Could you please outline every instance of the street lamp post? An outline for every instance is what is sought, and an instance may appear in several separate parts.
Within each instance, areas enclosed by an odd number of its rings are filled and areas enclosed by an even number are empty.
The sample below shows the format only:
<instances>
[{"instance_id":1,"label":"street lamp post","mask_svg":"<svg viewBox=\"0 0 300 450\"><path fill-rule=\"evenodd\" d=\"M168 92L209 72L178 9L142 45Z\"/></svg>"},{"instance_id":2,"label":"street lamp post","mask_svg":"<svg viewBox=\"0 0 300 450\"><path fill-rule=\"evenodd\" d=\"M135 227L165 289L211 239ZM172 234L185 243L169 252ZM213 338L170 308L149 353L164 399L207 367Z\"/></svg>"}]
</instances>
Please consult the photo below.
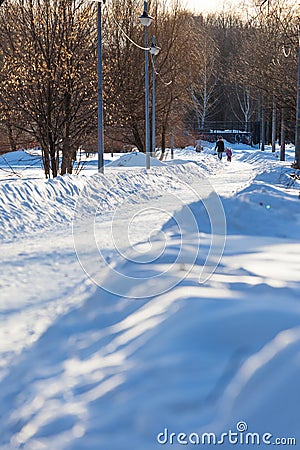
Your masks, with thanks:
<instances>
[{"instance_id":1,"label":"street lamp post","mask_svg":"<svg viewBox=\"0 0 300 450\"><path fill-rule=\"evenodd\" d=\"M295 166L296 168L300 168L300 27L299 25L298 32L298 71L297 92L296 114L295 136Z\"/></svg>"},{"instance_id":2,"label":"street lamp post","mask_svg":"<svg viewBox=\"0 0 300 450\"><path fill-rule=\"evenodd\" d=\"M97 75L98 73L98 173L104 173L104 141L103 118L103 78L102 55L102 27L101 6L102 0L98 0L97 28L98 41L97 46L98 52ZM105 0L102 1L105 3Z\"/></svg>"},{"instance_id":3,"label":"street lamp post","mask_svg":"<svg viewBox=\"0 0 300 450\"><path fill-rule=\"evenodd\" d=\"M298 24L298 72L297 87L296 110L295 134L295 161L293 165L295 168L300 169L300 27ZM267 3L269 7L269 0L263 0L260 5L260 9L266 3Z\"/></svg>"},{"instance_id":4,"label":"street lamp post","mask_svg":"<svg viewBox=\"0 0 300 450\"><path fill-rule=\"evenodd\" d=\"M154 61L154 57L158 55L160 48L156 46L156 38L154 35L152 38L152 43L150 48L150 52L153 58L152 65L152 147L151 156L155 156L156 139L155 122L156 113L155 102L155 81L156 71Z\"/></svg>"},{"instance_id":5,"label":"street lamp post","mask_svg":"<svg viewBox=\"0 0 300 450\"><path fill-rule=\"evenodd\" d=\"M146 157L146 169L150 169L150 135L149 114L149 59L148 54L149 50L148 45L148 29L153 19L152 17L148 15L148 10L147 1L144 1L144 10L143 14L139 17L140 23L144 26L145 60L145 135Z\"/></svg>"}]
</instances>

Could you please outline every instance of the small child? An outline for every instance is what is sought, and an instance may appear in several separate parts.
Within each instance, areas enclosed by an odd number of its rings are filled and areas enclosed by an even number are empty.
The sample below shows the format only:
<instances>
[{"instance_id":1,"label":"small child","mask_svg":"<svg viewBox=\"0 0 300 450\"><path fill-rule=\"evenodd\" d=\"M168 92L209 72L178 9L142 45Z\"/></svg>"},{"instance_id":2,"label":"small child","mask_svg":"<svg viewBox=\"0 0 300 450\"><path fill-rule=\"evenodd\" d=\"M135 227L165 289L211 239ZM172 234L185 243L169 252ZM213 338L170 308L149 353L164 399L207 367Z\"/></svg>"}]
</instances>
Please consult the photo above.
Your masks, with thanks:
<instances>
[{"instance_id":1,"label":"small child","mask_svg":"<svg viewBox=\"0 0 300 450\"><path fill-rule=\"evenodd\" d=\"M231 148L228 148L226 149L227 161L231 162L232 156L232 152Z\"/></svg>"}]
</instances>

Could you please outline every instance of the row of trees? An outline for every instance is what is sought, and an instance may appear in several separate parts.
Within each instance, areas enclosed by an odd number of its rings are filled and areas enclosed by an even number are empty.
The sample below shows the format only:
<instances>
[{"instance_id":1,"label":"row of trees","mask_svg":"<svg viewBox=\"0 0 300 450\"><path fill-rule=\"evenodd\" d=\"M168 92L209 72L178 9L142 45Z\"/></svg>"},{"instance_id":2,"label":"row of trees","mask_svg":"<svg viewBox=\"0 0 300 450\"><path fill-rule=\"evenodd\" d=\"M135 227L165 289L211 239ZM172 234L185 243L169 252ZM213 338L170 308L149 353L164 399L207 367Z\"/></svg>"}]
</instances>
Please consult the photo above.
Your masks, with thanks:
<instances>
[{"instance_id":1,"label":"row of trees","mask_svg":"<svg viewBox=\"0 0 300 450\"><path fill-rule=\"evenodd\" d=\"M0 27L1 39L1 107L0 111L1 122L8 135L12 150L16 146L18 134L29 136L42 147L46 175L57 176L59 169L59 153L62 152L61 172L71 171L73 153L95 126L95 111L93 107L95 95L95 62L96 58L95 45L95 30L92 7L84 1L52 0L20 0L4 3L1 8Z\"/></svg>"},{"instance_id":2,"label":"row of trees","mask_svg":"<svg viewBox=\"0 0 300 450\"><path fill-rule=\"evenodd\" d=\"M296 104L298 33L299 26L292 0L270 0L262 7L254 7L249 10L241 7L238 12L229 10L206 16L194 16L182 7L179 0L170 3L164 0L152 0L148 2L150 14L156 18L148 31L156 36L161 51L156 60L157 82L156 103L157 140L163 151L168 144L170 133L174 134L178 144L183 133L203 129L213 120L223 121L236 120L248 123L267 115L278 121L279 115L294 123ZM5 0L0 9L0 126L9 141L11 149L27 140L37 143L42 148L46 176L71 173L74 152L81 146L90 151L97 149L97 21L95 3L83 0ZM131 144L144 152L144 52L131 41L143 46L143 30L138 20L144 3L133 0L111 0L105 4L103 12L103 40L105 145L109 151Z\"/></svg>"}]
</instances>

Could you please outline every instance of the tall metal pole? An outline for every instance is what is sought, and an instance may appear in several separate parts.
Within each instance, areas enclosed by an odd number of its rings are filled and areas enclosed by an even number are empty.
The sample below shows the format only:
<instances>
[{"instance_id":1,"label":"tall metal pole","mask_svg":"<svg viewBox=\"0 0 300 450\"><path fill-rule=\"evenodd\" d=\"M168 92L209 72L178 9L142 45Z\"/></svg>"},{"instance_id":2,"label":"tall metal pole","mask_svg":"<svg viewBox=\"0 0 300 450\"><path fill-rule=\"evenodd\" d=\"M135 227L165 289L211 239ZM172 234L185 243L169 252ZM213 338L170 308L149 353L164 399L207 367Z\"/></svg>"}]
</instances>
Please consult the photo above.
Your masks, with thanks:
<instances>
[{"instance_id":1,"label":"tall metal pole","mask_svg":"<svg viewBox=\"0 0 300 450\"><path fill-rule=\"evenodd\" d=\"M265 149L265 103L264 94L262 94L261 101L261 150L264 151Z\"/></svg>"},{"instance_id":2,"label":"tall metal pole","mask_svg":"<svg viewBox=\"0 0 300 450\"><path fill-rule=\"evenodd\" d=\"M296 168L300 168L300 28L299 26L298 33L298 72L297 91L297 95L296 114L295 137L295 166Z\"/></svg>"},{"instance_id":3,"label":"tall metal pole","mask_svg":"<svg viewBox=\"0 0 300 450\"><path fill-rule=\"evenodd\" d=\"M156 117L155 96L155 74L156 76L154 61L154 55L152 55L153 60L152 69L152 152L152 156L155 156L156 138L156 125L155 121ZM152 47L156 47L156 38L154 35L152 38Z\"/></svg>"},{"instance_id":4,"label":"tall metal pole","mask_svg":"<svg viewBox=\"0 0 300 450\"><path fill-rule=\"evenodd\" d=\"M149 57L148 55L150 50L148 46L148 29L153 19L152 17L148 15L148 10L147 1L144 1L144 9L143 14L139 17L140 23L144 26L145 58L145 133L146 165L146 169L150 169L150 134L149 113Z\"/></svg>"},{"instance_id":5,"label":"tall metal pole","mask_svg":"<svg viewBox=\"0 0 300 450\"><path fill-rule=\"evenodd\" d=\"M150 135L149 112L149 66L148 33L148 28L149 27L145 26L145 54L145 128L146 162L146 169L150 169ZM147 14L147 0L144 3L144 10Z\"/></svg>"},{"instance_id":6,"label":"tall metal pole","mask_svg":"<svg viewBox=\"0 0 300 450\"><path fill-rule=\"evenodd\" d=\"M102 0L98 1L98 17L97 21L98 21L97 25L98 35L98 68L97 66L98 72L98 173L104 173L104 142L103 119L103 79L102 56L102 27L101 8L101 4Z\"/></svg>"}]
</instances>

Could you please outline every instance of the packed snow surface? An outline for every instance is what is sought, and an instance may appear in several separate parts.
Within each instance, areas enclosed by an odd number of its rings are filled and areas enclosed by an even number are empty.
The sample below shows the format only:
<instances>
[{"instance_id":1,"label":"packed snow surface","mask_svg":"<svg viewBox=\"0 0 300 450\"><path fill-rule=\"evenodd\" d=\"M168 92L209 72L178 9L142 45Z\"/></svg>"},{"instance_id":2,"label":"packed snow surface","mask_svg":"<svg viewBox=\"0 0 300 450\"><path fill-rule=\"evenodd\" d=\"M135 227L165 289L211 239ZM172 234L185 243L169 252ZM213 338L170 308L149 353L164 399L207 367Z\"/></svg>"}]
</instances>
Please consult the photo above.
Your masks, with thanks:
<instances>
[{"instance_id":1,"label":"packed snow surface","mask_svg":"<svg viewBox=\"0 0 300 450\"><path fill-rule=\"evenodd\" d=\"M288 152L288 162L280 162L277 153L240 147L234 149L232 162L218 160L208 143L203 152L197 154L193 148L176 150L174 159L167 153L163 163L151 158L151 170L145 171L145 155L134 153L116 156L106 161L104 176L97 173L97 160L87 160L79 174L44 180L37 163L38 154L22 152L5 155L0 167L1 300L0 305L0 448L4 450L22 449L33 450L145 450L220 445L223 449L251 447L263 448L269 445L299 446L300 360L300 248L299 235L300 217L299 182L291 177L292 149Z\"/></svg>"}]
</instances>

